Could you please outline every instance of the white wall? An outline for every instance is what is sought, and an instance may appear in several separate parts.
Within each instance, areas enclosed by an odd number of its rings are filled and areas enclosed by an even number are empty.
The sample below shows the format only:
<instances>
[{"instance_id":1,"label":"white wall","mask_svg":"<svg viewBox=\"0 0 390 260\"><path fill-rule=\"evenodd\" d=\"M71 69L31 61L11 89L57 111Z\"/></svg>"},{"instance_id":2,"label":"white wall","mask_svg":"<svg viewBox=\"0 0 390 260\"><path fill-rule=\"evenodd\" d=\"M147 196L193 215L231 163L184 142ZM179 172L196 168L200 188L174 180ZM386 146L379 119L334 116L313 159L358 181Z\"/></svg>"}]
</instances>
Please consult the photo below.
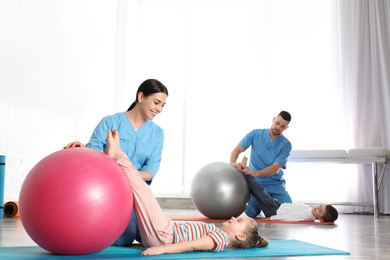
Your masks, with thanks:
<instances>
[{"instance_id":1,"label":"white wall","mask_svg":"<svg viewBox=\"0 0 390 260\"><path fill-rule=\"evenodd\" d=\"M21 184L28 172L40 159L53 152L60 149L69 142L75 140L88 141L93 129L102 117L115 111L115 91L116 43L116 22L117 6L116 1L72 1L47 0L19 1L8 0L0 2L0 154L6 155L5 201L18 199Z\"/></svg>"}]
</instances>

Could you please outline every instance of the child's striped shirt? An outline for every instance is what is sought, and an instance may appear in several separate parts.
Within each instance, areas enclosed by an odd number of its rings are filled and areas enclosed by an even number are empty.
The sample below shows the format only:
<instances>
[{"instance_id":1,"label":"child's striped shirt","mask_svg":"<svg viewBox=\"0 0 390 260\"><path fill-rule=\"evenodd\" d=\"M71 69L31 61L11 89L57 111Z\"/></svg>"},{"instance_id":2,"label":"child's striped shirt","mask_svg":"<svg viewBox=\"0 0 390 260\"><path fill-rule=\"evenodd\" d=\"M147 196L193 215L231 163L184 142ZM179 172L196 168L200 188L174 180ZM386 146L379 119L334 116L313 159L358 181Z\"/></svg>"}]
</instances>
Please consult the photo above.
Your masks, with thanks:
<instances>
[{"instance_id":1,"label":"child's striped shirt","mask_svg":"<svg viewBox=\"0 0 390 260\"><path fill-rule=\"evenodd\" d=\"M217 251L221 251L227 246L228 242L228 237L219 229L213 224L199 223L195 222L191 223L188 222L184 223L180 223L174 222L173 227L175 238L174 243L177 243L185 241L189 241L203 237L210 236L217 246L212 250Z\"/></svg>"}]
</instances>

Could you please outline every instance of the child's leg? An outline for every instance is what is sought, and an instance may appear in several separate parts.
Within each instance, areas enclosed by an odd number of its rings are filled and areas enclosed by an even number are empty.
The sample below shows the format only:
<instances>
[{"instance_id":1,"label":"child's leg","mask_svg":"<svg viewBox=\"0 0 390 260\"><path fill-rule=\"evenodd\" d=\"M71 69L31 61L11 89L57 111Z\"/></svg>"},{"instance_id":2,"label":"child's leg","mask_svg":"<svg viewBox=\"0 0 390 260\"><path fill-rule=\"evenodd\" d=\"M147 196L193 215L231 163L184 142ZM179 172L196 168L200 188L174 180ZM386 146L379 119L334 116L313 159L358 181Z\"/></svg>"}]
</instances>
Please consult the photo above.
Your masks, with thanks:
<instances>
[{"instance_id":1,"label":"child's leg","mask_svg":"<svg viewBox=\"0 0 390 260\"><path fill-rule=\"evenodd\" d=\"M135 210L138 225L141 235L143 244L148 247L169 244L173 242L174 238L172 222L162 211L150 188L142 178L137 170L124 153L120 153L114 158L126 174L130 182L134 196L134 212Z\"/></svg>"},{"instance_id":2,"label":"child's leg","mask_svg":"<svg viewBox=\"0 0 390 260\"><path fill-rule=\"evenodd\" d=\"M252 195L256 200L258 202L266 217L270 217L271 216L276 215L276 212L280 205L278 201L277 200L270 197L265 191L264 187L259 183L255 181L252 175L248 174L243 174L245 178L250 189L250 191Z\"/></svg>"}]
</instances>

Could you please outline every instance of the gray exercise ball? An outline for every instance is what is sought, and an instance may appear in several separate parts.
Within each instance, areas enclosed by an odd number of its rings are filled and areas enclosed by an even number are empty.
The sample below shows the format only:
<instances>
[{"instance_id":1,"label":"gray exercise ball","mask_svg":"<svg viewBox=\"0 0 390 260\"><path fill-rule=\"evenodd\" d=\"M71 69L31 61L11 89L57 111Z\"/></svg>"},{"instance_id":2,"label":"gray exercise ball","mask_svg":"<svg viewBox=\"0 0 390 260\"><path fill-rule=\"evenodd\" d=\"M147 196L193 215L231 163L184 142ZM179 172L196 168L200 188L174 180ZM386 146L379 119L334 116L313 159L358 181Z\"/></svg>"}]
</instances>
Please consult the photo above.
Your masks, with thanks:
<instances>
[{"instance_id":1,"label":"gray exercise ball","mask_svg":"<svg viewBox=\"0 0 390 260\"><path fill-rule=\"evenodd\" d=\"M233 217L237 217L244 212L248 204L250 196L249 188L242 173L229 163L221 162L213 162L202 167L195 175L191 185L191 195L193 203L200 212L207 217L213 219L225 219Z\"/></svg>"}]
</instances>

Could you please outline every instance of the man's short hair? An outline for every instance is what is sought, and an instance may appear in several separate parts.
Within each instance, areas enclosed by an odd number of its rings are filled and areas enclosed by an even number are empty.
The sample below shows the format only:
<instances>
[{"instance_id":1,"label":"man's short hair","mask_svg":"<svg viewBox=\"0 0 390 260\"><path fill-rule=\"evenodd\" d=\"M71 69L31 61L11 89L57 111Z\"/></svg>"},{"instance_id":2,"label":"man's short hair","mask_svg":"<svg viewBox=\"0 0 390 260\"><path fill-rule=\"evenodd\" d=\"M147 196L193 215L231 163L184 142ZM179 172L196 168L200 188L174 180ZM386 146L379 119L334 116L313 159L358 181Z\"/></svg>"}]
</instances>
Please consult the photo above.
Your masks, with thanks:
<instances>
[{"instance_id":1,"label":"man's short hair","mask_svg":"<svg viewBox=\"0 0 390 260\"><path fill-rule=\"evenodd\" d=\"M282 111L277 115L280 116L285 120L289 122L291 121L291 116L289 112L285 111Z\"/></svg>"}]
</instances>

